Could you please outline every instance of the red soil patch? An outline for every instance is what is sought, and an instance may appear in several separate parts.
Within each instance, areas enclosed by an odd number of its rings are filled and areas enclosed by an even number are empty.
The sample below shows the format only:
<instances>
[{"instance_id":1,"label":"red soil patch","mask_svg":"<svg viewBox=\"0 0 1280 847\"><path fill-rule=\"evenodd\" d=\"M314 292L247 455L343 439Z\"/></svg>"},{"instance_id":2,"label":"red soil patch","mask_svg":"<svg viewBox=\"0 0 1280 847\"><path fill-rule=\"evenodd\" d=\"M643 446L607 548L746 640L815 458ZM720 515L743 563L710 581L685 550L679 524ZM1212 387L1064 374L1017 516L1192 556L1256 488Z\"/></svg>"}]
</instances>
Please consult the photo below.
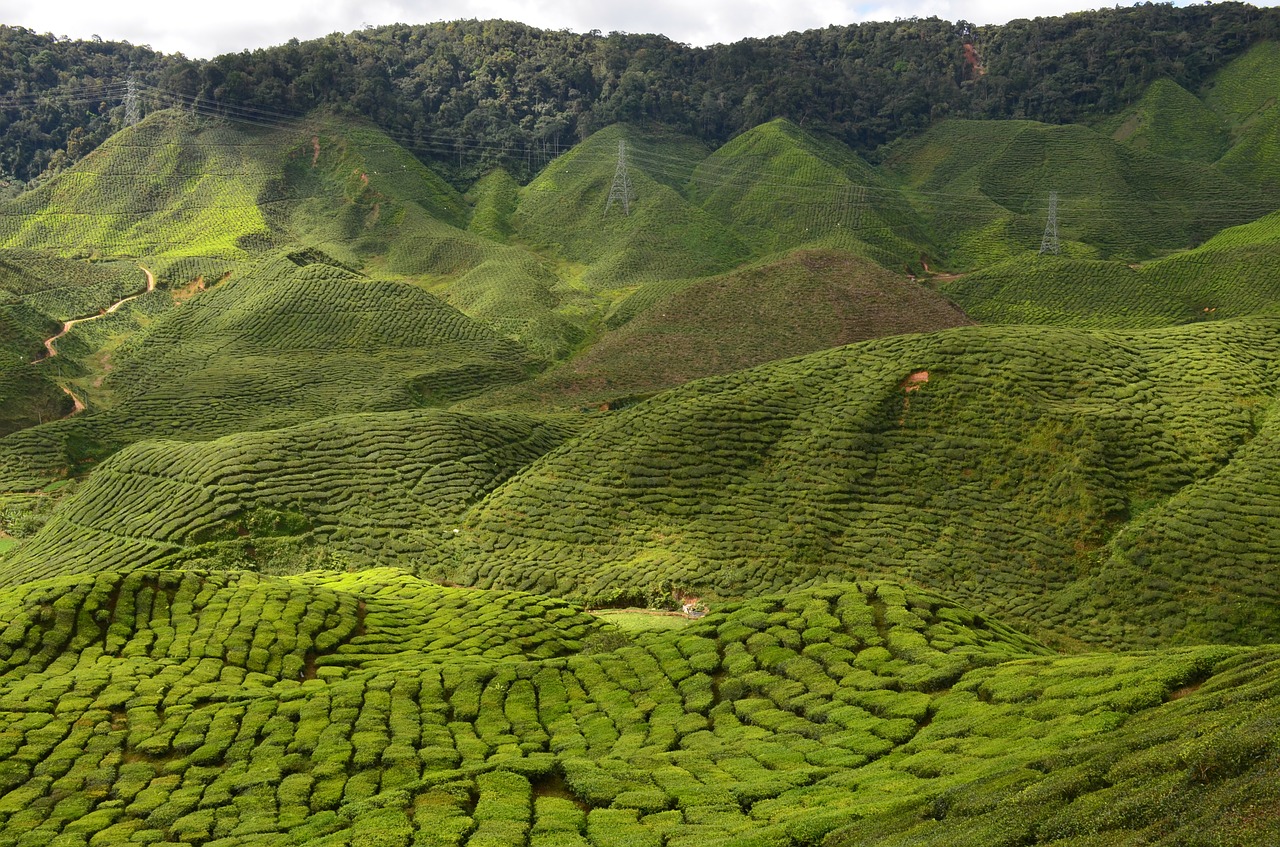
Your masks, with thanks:
<instances>
[{"instance_id":1,"label":"red soil patch","mask_svg":"<svg viewBox=\"0 0 1280 847\"><path fill-rule=\"evenodd\" d=\"M923 370L914 372L905 378L900 384L900 388L908 392L919 390L921 386L929 381L929 372Z\"/></svg>"}]
</instances>

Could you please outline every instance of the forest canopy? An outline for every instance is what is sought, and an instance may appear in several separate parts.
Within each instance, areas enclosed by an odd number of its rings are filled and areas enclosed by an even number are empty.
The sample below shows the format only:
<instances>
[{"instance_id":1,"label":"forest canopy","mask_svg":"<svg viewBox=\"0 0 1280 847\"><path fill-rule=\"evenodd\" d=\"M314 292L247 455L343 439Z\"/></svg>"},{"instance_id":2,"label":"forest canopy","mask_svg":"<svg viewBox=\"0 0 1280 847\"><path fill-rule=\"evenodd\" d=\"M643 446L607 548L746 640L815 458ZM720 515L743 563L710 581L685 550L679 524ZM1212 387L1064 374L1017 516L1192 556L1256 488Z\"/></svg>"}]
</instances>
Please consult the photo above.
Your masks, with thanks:
<instances>
[{"instance_id":1,"label":"forest canopy","mask_svg":"<svg viewBox=\"0 0 1280 847\"><path fill-rule=\"evenodd\" d=\"M499 20L384 26L197 61L125 43L70 40L0 25L0 179L21 183L77 160L121 125L125 81L135 77L147 107L179 105L266 122L324 107L367 118L461 184L498 163L526 178L554 155L603 126L620 121L661 124L716 144L778 116L831 134L866 156L945 117L1033 119L1050 123L1078 122L1111 113L1136 100L1151 82L1164 77L1195 91L1214 70L1255 42L1280 36L1280 10L1231 2L1183 7L1154 2L985 27L931 17L841 26L696 48L656 35L555 32Z\"/></svg>"}]
</instances>

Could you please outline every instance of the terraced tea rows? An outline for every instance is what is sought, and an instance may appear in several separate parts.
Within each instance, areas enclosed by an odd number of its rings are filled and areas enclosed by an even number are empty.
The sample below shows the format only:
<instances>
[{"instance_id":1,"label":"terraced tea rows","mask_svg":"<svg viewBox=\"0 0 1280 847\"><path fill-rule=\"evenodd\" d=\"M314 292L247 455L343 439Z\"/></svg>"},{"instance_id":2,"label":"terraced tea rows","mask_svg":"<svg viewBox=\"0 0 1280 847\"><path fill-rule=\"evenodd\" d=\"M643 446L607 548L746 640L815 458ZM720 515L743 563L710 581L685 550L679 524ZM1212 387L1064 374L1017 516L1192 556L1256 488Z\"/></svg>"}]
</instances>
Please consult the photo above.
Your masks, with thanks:
<instances>
[{"instance_id":1,"label":"terraced tea rows","mask_svg":"<svg viewBox=\"0 0 1280 847\"><path fill-rule=\"evenodd\" d=\"M95 388L113 403L95 414L12 435L0 445L0 478L6 487L20 487L103 458L126 444L145 438L205 439L239 431L284 426L338 413L406 409L450 401L493 385L524 379L530 358L518 344L501 338L412 284L368 281L338 266L288 255L269 256L254 269L161 316L115 351L115 366L99 385L88 388L88 403L95 405Z\"/></svg>"},{"instance_id":2,"label":"terraced tea rows","mask_svg":"<svg viewBox=\"0 0 1280 847\"><path fill-rule=\"evenodd\" d=\"M0 216L0 246L67 251L98 251L111 255L167 254L240 256L253 241L270 243L270 228L259 205L259 195L274 175L267 152L280 142L266 133L247 138L240 130L217 126L204 128L197 137L192 121L176 111L156 114L138 126L114 137L67 172L6 206Z\"/></svg>"},{"instance_id":3,"label":"terraced tea rows","mask_svg":"<svg viewBox=\"0 0 1280 847\"><path fill-rule=\"evenodd\" d=\"M1273 205L1248 181L1236 181L1212 166L1163 158L1127 147L1082 126L1048 126L1025 122L946 121L891 154L885 168L911 188L913 200L959 267L976 267L1036 250L1046 221L1048 192L1059 193L1058 218L1065 253L1082 258L1147 259L1160 251L1191 248L1226 227L1242 224L1273 210Z\"/></svg>"},{"instance_id":4,"label":"terraced tea rows","mask_svg":"<svg viewBox=\"0 0 1280 847\"><path fill-rule=\"evenodd\" d=\"M819 138L782 119L748 130L698 164L690 180L689 193L702 207L742 233L761 255L805 245L838 246L894 269L917 265L922 254L936 254L923 222L900 191L842 144Z\"/></svg>"},{"instance_id":5,"label":"terraced tea rows","mask_svg":"<svg viewBox=\"0 0 1280 847\"><path fill-rule=\"evenodd\" d=\"M1124 644L1150 644L1150 635L1125 620L1141 601L1126 593L1107 597L1111 614L1097 622L1045 604L1091 572L1117 525L1191 484L1211 478L1255 435L1276 391L1273 363L1278 355L1276 321L1260 319L1130 335L1007 328L967 329L875 341L690 384L613 416L536 463L488 497L468 518L461 534L462 567L442 573L458 581L591 597L640 591L659 580L728 596L865 572L905 575L983 607L1078 638ZM1244 563L1211 523L1204 542L1223 551L1208 562L1209 573L1236 572ZM1251 638L1276 638L1269 592L1250 607ZM1206 615L1230 614L1234 599L1207 600ZM1268 516L1258 539L1273 531Z\"/></svg>"},{"instance_id":6,"label":"terraced tea rows","mask_svg":"<svg viewBox=\"0 0 1280 847\"><path fill-rule=\"evenodd\" d=\"M1054 657L1020 634L932 595L886 583L832 586L728 607L677 633L656 634L607 652L595 651L608 629L560 602L526 595L441 588L392 571L283 579L241 574L140 571L6 589L0 648L0 741L7 753L0 775L0 843L511 845L729 844L807 845L854 834L866 818L929 834L939 821L988 830L994 812L1039 798L1029 819L1058 832L1118 792L1161 792L1174 807L1205 784L1239 791L1257 783L1253 756L1269 748L1255 727L1276 709L1276 657L1219 648L1141 656ZM1209 710L1238 729L1234 753L1213 750L1222 732L1180 756L1151 731L1154 721L1181 730ZM1125 752L1100 779L1083 783L1104 741ZM1115 815L1092 828L1113 835L1133 829L1134 816ZM1218 829L1241 818L1220 801ZM1154 739L1156 755L1131 751ZM1183 832L1204 822L1188 815ZM1273 832L1274 820L1249 832Z\"/></svg>"},{"instance_id":7,"label":"terraced tea rows","mask_svg":"<svg viewBox=\"0 0 1280 847\"><path fill-rule=\"evenodd\" d=\"M1115 140L1158 155L1207 162L1217 161L1226 151L1229 144L1229 135L1226 121L1201 101L1171 80L1161 79L1152 84L1137 104L1104 127Z\"/></svg>"},{"instance_id":8,"label":"terraced tea rows","mask_svg":"<svg viewBox=\"0 0 1280 847\"><path fill-rule=\"evenodd\" d=\"M356 565L435 562L450 555L449 545L464 512L512 474L565 440L572 425L515 415L459 415L435 410L323 418L316 422L270 432L238 434L207 442L145 441L123 451L99 467L41 531L0 564L0 578L10 585L47 576L138 568L165 559L280 570L327 564Z\"/></svg>"},{"instance_id":9,"label":"terraced tea rows","mask_svg":"<svg viewBox=\"0 0 1280 847\"><path fill-rule=\"evenodd\" d=\"M621 303L608 320L617 325L579 355L527 382L468 401L466 406L503 407L526 403L528 407L619 407L638 397L670 388L696 378L734 371L766 362L886 335L928 331L969 324L962 311L929 289L887 271L871 262L834 250L798 250L774 261L711 278L645 286Z\"/></svg>"},{"instance_id":10,"label":"terraced tea rows","mask_svg":"<svg viewBox=\"0 0 1280 847\"><path fill-rule=\"evenodd\" d=\"M943 291L977 320L986 323L1015 323L1102 328L1131 328L1167 326L1274 312L1280 302L1280 237L1274 213L1247 224L1224 230L1199 247L1140 265L1047 256L1024 257L995 265L946 283Z\"/></svg>"}]
</instances>

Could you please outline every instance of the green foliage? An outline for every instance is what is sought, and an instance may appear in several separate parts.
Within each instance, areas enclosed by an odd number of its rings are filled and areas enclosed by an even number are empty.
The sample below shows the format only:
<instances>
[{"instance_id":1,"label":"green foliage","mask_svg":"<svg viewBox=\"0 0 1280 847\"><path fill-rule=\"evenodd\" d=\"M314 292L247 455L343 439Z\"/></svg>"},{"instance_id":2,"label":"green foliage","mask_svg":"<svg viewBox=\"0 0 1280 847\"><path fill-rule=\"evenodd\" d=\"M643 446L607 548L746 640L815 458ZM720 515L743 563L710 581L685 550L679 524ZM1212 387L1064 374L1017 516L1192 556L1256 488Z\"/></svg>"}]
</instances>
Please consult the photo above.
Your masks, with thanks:
<instances>
[{"instance_id":1,"label":"green foliage","mask_svg":"<svg viewBox=\"0 0 1280 847\"><path fill-rule=\"evenodd\" d=\"M854 843L872 825L888 843L927 843L943 831L975 840L1022 817L1045 839L1159 828L1175 813L1184 837L1227 820L1225 844L1257 843L1275 836L1273 818L1235 816L1228 810L1274 798L1274 727L1279 660L1271 649L1209 649L1059 657L1022 634L938 596L886 581L828 585L726 605L680 631L648 634L610 652L584 655L580 640L600 626L573 608L533 595L437 587L388 569L360 574L279 578L186 571L148 571L41 582L0 590L0 743L0 833L34 832L51 843L237 840L244 844L497 845L586 845ZM706 654L751 666L710 677L691 668Z\"/></svg>"},{"instance_id":2,"label":"green foliage","mask_svg":"<svg viewBox=\"0 0 1280 847\"><path fill-rule=\"evenodd\" d=\"M1122 586L1145 562L1112 573L1101 596L1091 573L1108 554L1129 544L1114 531L1147 503L1162 501L1189 485L1187 507L1218 515L1228 508L1213 479L1259 430L1260 416L1273 394L1274 320L1257 319L1125 335L1037 328L974 328L869 342L687 385L606 418L570 443L529 466L471 511L459 538L466 582L605 598L665 579L702 595L731 596L869 571L904 576L1062 635L1110 645L1150 645L1175 632L1197 642L1207 636L1179 615ZM1191 531L1204 538L1195 582L1208 586L1250 572L1238 555L1263 556L1274 528L1266 478L1271 439L1256 439L1241 456L1240 472L1259 475L1247 485L1251 505L1231 509L1252 519L1251 528L1201 519L1193 529L1159 528L1170 557ZM1250 585L1251 602L1194 591L1196 613L1231 621L1211 637L1252 642L1275 637L1271 600ZM1165 590L1175 603L1188 588L1173 580ZM1178 578L1172 569L1151 583ZM1148 633L1146 620L1165 622Z\"/></svg>"},{"instance_id":3,"label":"green foliage","mask_svg":"<svg viewBox=\"0 0 1280 847\"><path fill-rule=\"evenodd\" d=\"M76 495L67 499L45 534L35 536L4 572L14 582L37 574L91 572L115 558L114 567L137 567L172 558L199 566L252 568L278 572L309 567L346 568L349 564L450 562L461 517L474 501L566 438L571 429L562 423L519 415L465 415L431 410L341 417L263 433L243 433L208 442L144 442L127 449L103 465ZM126 535L115 524L122 509L135 515ZM20 502L50 503L47 498Z\"/></svg>"},{"instance_id":4,"label":"green foliage","mask_svg":"<svg viewBox=\"0 0 1280 847\"><path fill-rule=\"evenodd\" d=\"M466 402L468 406L591 407L625 408L632 396L641 398L694 379L884 335L929 331L969 323L964 314L935 292L841 250L795 250L775 260L701 280L643 286L619 305L609 318L611 328L582 353L525 383Z\"/></svg>"},{"instance_id":5,"label":"green foliage","mask_svg":"<svg viewBox=\"0 0 1280 847\"><path fill-rule=\"evenodd\" d=\"M1037 247L1045 224L1049 192L1057 192L1059 232L1067 253L1082 257L1149 258L1165 251L1195 246L1223 228L1246 222L1271 210L1271 203L1258 191L1256 181L1236 172L1228 176L1208 163L1169 159L1116 141L1081 125L1052 126L1025 122L948 121L903 144L886 159L885 168L916 190L913 198L955 266L972 267L1020 255Z\"/></svg>"},{"instance_id":6,"label":"green foliage","mask_svg":"<svg viewBox=\"0 0 1280 847\"><path fill-rule=\"evenodd\" d=\"M462 845L1253 844L1277 841L1277 654L1272 567L1278 534L1276 226L1266 186L1276 180L1275 47L1262 43L1210 76L1276 20L1229 4L1210 12L1156 5L962 30L933 19L797 34L692 53L654 36L549 34L502 22L388 28L205 62L152 66L206 101L313 113L271 126L162 111L86 153L22 154L58 170L0 213L0 844ZM24 96L67 76L59 46L13 75ZM1063 256L1035 256L1048 189L1059 190ZM634 190L627 214L605 208L622 141ZM707 615L587 614L580 605L711 609ZM2 110L0 164L32 133ZM381 130L431 141L431 168ZM40 40L0 29L16 58ZM122 304L56 339L59 324ZM100 108L76 119L100 133L111 118ZM937 120L1007 114L1051 121ZM159 287L139 296L141 260ZM1103 131L1056 123L1086 115ZM601 414L549 417L549 406Z\"/></svg>"},{"instance_id":7,"label":"green foliage","mask_svg":"<svg viewBox=\"0 0 1280 847\"><path fill-rule=\"evenodd\" d=\"M275 428L344 412L403 410L464 396L488 385L523 379L528 356L520 345L500 337L413 285L370 281L329 263L315 262L300 266L283 254L266 257L251 273L217 286L178 309L169 310L115 351L115 365L89 393L90 405L100 396L110 405L97 414L60 421L40 433L20 432L0 449L0 477L7 481L39 474L53 475L70 460L74 467L98 461L128 443L147 437L210 438L241 430ZM341 304L340 310L316 305Z\"/></svg>"},{"instance_id":8,"label":"green foliage","mask_svg":"<svg viewBox=\"0 0 1280 847\"><path fill-rule=\"evenodd\" d=\"M1169 79L1156 80L1132 109L1113 119L1104 126L1116 140L1161 156L1208 162L1217 161L1226 150L1228 143L1227 127L1217 114L1193 95Z\"/></svg>"}]
</instances>

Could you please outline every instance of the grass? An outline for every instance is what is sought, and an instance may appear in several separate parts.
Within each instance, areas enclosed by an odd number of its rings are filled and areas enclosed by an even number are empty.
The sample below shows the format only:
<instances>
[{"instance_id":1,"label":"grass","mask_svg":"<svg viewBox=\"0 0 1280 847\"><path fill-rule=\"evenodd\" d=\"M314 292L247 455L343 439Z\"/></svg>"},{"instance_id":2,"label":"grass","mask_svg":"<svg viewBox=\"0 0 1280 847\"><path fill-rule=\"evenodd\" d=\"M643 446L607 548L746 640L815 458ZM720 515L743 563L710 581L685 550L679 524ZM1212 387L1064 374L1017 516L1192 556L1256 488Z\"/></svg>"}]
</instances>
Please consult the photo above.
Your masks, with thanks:
<instances>
[{"instance_id":1,"label":"grass","mask_svg":"<svg viewBox=\"0 0 1280 847\"><path fill-rule=\"evenodd\" d=\"M625 632L632 633L679 630L683 629L691 622L691 618L680 612L664 612L646 609L603 609L592 612L595 616Z\"/></svg>"}]
</instances>

